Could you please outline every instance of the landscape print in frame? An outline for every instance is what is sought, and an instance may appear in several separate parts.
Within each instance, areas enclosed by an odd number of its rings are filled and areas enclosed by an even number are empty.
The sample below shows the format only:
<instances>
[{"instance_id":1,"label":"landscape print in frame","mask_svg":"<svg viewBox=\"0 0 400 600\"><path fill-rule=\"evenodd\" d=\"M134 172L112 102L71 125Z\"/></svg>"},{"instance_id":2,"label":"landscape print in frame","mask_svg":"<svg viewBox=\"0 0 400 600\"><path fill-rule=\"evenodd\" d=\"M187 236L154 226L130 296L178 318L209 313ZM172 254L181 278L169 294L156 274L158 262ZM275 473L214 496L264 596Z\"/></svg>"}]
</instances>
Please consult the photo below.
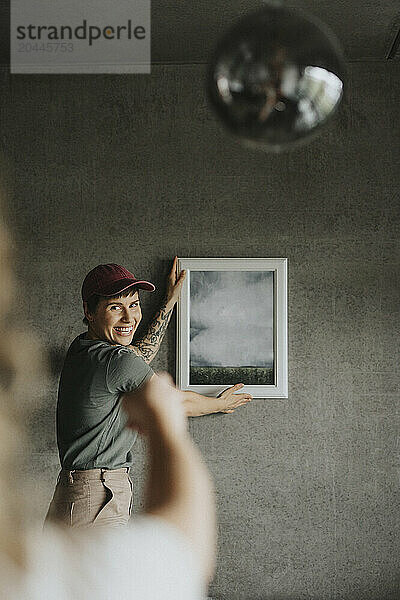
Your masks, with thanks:
<instances>
[{"instance_id":1,"label":"landscape print in frame","mask_svg":"<svg viewBox=\"0 0 400 600\"><path fill-rule=\"evenodd\" d=\"M185 269L187 273L178 307L177 332L177 384L181 389L192 390L205 395L216 395L234 383L245 383L244 391L250 393L255 397L270 398L277 397L286 398L288 393L287 374L287 258L179 258L179 269Z\"/></svg>"}]
</instances>

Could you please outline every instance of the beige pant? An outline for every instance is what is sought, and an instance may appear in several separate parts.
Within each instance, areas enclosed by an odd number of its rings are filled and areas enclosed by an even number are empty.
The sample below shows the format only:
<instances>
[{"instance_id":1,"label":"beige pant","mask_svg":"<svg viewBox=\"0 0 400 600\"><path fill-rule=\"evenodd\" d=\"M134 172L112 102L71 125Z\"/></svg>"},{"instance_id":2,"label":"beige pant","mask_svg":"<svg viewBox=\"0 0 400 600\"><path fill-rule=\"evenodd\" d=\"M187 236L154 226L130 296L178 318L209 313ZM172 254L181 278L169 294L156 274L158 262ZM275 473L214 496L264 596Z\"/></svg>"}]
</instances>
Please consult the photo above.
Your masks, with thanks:
<instances>
[{"instance_id":1,"label":"beige pant","mask_svg":"<svg viewBox=\"0 0 400 600\"><path fill-rule=\"evenodd\" d=\"M63 469L59 475L55 491L46 517L45 524L50 521L72 527L99 527L103 526L114 527L126 525L129 520L132 508L132 482L130 478L128 467L114 470L99 469L67 471Z\"/></svg>"}]
</instances>

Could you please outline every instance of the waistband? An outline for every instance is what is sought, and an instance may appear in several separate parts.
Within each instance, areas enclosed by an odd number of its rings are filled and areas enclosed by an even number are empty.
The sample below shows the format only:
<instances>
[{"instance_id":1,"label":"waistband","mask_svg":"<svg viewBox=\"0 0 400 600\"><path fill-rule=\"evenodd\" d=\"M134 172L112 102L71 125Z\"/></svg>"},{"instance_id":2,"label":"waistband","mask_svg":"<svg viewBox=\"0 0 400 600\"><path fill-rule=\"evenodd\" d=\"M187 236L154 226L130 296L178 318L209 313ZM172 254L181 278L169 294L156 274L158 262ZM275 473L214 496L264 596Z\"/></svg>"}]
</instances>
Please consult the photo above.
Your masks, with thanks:
<instances>
[{"instance_id":1,"label":"waistband","mask_svg":"<svg viewBox=\"0 0 400 600\"><path fill-rule=\"evenodd\" d=\"M58 480L66 480L71 482L75 480L102 480L106 477L108 479L113 478L118 479L126 477L130 470L130 466L117 469L112 469L100 468L84 470L71 470L61 469L60 474L59 472Z\"/></svg>"}]
</instances>

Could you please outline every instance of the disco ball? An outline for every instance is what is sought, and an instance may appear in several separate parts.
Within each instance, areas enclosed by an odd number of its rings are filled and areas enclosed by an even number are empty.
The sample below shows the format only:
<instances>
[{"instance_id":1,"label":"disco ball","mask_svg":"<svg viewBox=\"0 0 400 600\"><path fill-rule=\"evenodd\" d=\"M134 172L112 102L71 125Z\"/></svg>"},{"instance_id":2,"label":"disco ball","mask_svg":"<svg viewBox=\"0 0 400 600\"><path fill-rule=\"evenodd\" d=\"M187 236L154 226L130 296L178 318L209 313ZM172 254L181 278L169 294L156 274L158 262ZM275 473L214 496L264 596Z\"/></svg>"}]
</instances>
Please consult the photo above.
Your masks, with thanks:
<instances>
[{"instance_id":1,"label":"disco ball","mask_svg":"<svg viewBox=\"0 0 400 600\"><path fill-rule=\"evenodd\" d=\"M260 10L246 16L231 28L219 43L209 66L207 83L209 98L218 115L231 132L247 143L264 149L278 152L308 139L318 132L335 112L343 96L344 66L340 46L331 31L322 23L300 11L274 5L267 5Z\"/></svg>"}]
</instances>

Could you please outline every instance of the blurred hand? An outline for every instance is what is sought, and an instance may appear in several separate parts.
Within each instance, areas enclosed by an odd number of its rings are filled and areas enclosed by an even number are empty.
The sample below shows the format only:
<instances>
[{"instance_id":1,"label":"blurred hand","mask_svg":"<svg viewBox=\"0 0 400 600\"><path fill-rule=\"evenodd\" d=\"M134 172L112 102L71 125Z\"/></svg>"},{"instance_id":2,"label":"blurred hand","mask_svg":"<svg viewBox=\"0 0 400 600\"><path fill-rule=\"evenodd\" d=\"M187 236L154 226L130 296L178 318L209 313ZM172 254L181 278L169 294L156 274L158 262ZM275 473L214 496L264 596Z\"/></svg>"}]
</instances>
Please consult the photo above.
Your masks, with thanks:
<instances>
[{"instance_id":1,"label":"blurred hand","mask_svg":"<svg viewBox=\"0 0 400 600\"><path fill-rule=\"evenodd\" d=\"M175 388L172 378L166 372L153 377L139 388L133 392L125 394L122 401L122 405L128 415L127 427L137 430L146 435L160 430L166 434L180 435L186 433L187 421L185 415L183 404L183 394Z\"/></svg>"},{"instance_id":2,"label":"blurred hand","mask_svg":"<svg viewBox=\"0 0 400 600\"><path fill-rule=\"evenodd\" d=\"M252 396L248 393L236 394L235 392L244 387L244 383L238 383L222 392L222 393L217 397L221 399L221 408L220 412L227 413L233 413L235 409L245 404L246 404L252 400Z\"/></svg>"},{"instance_id":3,"label":"blurred hand","mask_svg":"<svg viewBox=\"0 0 400 600\"><path fill-rule=\"evenodd\" d=\"M173 306L177 301L179 297L181 290L182 285L186 276L186 271L182 270L178 275L177 265L178 261L176 255L173 262L172 269L168 277L167 281L166 302L169 307L173 307Z\"/></svg>"}]
</instances>

